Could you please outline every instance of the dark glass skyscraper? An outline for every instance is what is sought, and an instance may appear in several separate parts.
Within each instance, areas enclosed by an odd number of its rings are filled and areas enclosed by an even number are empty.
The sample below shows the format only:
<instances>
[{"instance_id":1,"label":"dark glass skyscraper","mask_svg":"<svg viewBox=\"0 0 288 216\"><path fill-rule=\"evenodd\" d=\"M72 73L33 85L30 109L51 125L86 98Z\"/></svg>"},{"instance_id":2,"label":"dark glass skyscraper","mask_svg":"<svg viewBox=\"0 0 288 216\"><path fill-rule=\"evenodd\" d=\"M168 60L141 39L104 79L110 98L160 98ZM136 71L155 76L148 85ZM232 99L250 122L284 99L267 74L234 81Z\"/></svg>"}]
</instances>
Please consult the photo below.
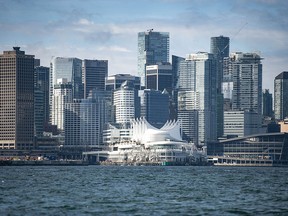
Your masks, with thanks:
<instances>
[{"instance_id":1,"label":"dark glass skyscraper","mask_svg":"<svg viewBox=\"0 0 288 216\"><path fill-rule=\"evenodd\" d=\"M211 53L213 54L216 61L216 69L215 73L217 74L217 104L217 137L221 137L223 134L224 117L223 115L224 111L223 104L224 101L222 91L223 73L224 63L223 59L229 57L229 46L230 41L229 37L220 36L218 37L211 37L210 50Z\"/></svg>"},{"instance_id":2,"label":"dark glass skyscraper","mask_svg":"<svg viewBox=\"0 0 288 216\"><path fill-rule=\"evenodd\" d=\"M162 91L165 89L171 94L172 90L172 78L173 80L172 73L172 65L169 63L165 63L167 64L163 64L151 65L146 67L146 85L145 85L147 89L152 89Z\"/></svg>"},{"instance_id":3,"label":"dark glass skyscraper","mask_svg":"<svg viewBox=\"0 0 288 216\"><path fill-rule=\"evenodd\" d=\"M12 51L4 51L2 55L0 55L0 148L5 149L32 149L34 146L34 55L26 55L24 51L20 51L20 47L14 47Z\"/></svg>"},{"instance_id":4,"label":"dark glass skyscraper","mask_svg":"<svg viewBox=\"0 0 288 216\"><path fill-rule=\"evenodd\" d=\"M284 71L277 76L275 77L274 84L274 105L275 119L278 120L284 120L284 118L288 117L288 71Z\"/></svg>"},{"instance_id":5,"label":"dark glass skyscraper","mask_svg":"<svg viewBox=\"0 0 288 216\"><path fill-rule=\"evenodd\" d=\"M139 92L141 107L141 116L145 117L148 122L152 125L159 128L163 126L168 119L169 121L169 95L167 91L163 91L163 92L155 90L147 89L139 91Z\"/></svg>"},{"instance_id":6,"label":"dark glass skyscraper","mask_svg":"<svg viewBox=\"0 0 288 216\"><path fill-rule=\"evenodd\" d=\"M34 102L35 108L35 129L37 137L42 136L45 126L47 126L49 122L49 67L38 66L36 67L35 68L34 76L35 88L35 104Z\"/></svg>"},{"instance_id":7,"label":"dark glass skyscraper","mask_svg":"<svg viewBox=\"0 0 288 216\"><path fill-rule=\"evenodd\" d=\"M263 93L263 116L272 117L273 115L273 102L272 95L273 94L269 93L269 89L265 89L265 91Z\"/></svg>"},{"instance_id":8,"label":"dark glass skyscraper","mask_svg":"<svg viewBox=\"0 0 288 216\"><path fill-rule=\"evenodd\" d=\"M96 89L101 90L105 90L105 79L108 75L108 60L90 60L84 59L82 65L82 78L84 86L84 97L87 98L91 90Z\"/></svg>"},{"instance_id":9,"label":"dark glass skyscraper","mask_svg":"<svg viewBox=\"0 0 288 216\"><path fill-rule=\"evenodd\" d=\"M138 35L138 71L139 75L141 78L141 85L144 86L146 82L145 79L145 74L146 66L150 65L154 65L158 63L165 62L169 62L169 33L167 32L154 32L153 29L152 29L145 32L139 32Z\"/></svg>"}]
</instances>

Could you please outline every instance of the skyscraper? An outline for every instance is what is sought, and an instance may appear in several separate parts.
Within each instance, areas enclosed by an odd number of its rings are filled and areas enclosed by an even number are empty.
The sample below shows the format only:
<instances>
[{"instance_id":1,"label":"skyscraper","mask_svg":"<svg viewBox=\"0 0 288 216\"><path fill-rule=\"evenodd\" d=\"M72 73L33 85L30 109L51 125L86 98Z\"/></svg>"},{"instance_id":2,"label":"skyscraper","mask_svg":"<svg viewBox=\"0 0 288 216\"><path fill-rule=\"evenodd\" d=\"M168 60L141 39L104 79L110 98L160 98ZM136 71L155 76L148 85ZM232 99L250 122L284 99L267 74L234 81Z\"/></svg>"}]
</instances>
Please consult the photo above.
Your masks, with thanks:
<instances>
[{"instance_id":1,"label":"skyscraper","mask_svg":"<svg viewBox=\"0 0 288 216\"><path fill-rule=\"evenodd\" d=\"M35 125L36 135L38 136L42 136L44 129L44 127L48 125L49 121L49 67L37 66L34 73L35 91Z\"/></svg>"},{"instance_id":2,"label":"skyscraper","mask_svg":"<svg viewBox=\"0 0 288 216\"><path fill-rule=\"evenodd\" d=\"M223 112L224 114L223 102L224 100L222 92L222 87L223 77L224 71L223 73L224 63L224 58L230 57L229 56L229 46L230 41L229 37L220 36L218 37L211 37L210 49L210 53L212 53L213 54L216 61L216 68L215 72L217 77L217 137L221 137L223 134L223 129L224 119Z\"/></svg>"},{"instance_id":3,"label":"skyscraper","mask_svg":"<svg viewBox=\"0 0 288 216\"><path fill-rule=\"evenodd\" d=\"M115 91L114 92L113 102L115 109L115 117L116 123L126 123L130 122L131 119L136 119L134 118L140 117L140 101L138 95L138 90L135 90L133 84L131 85L128 81L124 81L126 82L122 83L121 87Z\"/></svg>"},{"instance_id":4,"label":"skyscraper","mask_svg":"<svg viewBox=\"0 0 288 216\"><path fill-rule=\"evenodd\" d=\"M144 89L146 90L140 90L139 93L141 108L141 117L145 117L146 120L152 125L158 128L162 127L169 119L169 93L165 90L161 92L161 91L154 90L148 89Z\"/></svg>"},{"instance_id":5,"label":"skyscraper","mask_svg":"<svg viewBox=\"0 0 288 216\"><path fill-rule=\"evenodd\" d=\"M60 131L64 131L65 119L64 112L66 103L70 103L73 101L72 94L72 84L67 82L67 79L58 79L56 84L54 86L53 94L52 99L51 122L53 125L57 125L57 127Z\"/></svg>"},{"instance_id":6,"label":"skyscraper","mask_svg":"<svg viewBox=\"0 0 288 216\"><path fill-rule=\"evenodd\" d=\"M217 134L215 129L217 124L216 111L217 96L216 87L216 77L215 70L216 64L213 55L208 53L198 52L200 53L188 55L185 62L181 62L181 67L179 77L179 85L182 89L179 86L178 99L178 118L182 123L182 128L187 140L191 141L198 145L205 145L206 143L217 139Z\"/></svg>"},{"instance_id":7,"label":"skyscraper","mask_svg":"<svg viewBox=\"0 0 288 216\"><path fill-rule=\"evenodd\" d=\"M145 77L146 79L145 74L146 66L150 65L154 65L158 63L165 62L169 62L169 33L167 32L154 32L152 28L146 32L139 32L138 35L138 71L139 75L141 78L141 85L144 86L146 82Z\"/></svg>"},{"instance_id":8,"label":"skyscraper","mask_svg":"<svg viewBox=\"0 0 288 216\"><path fill-rule=\"evenodd\" d=\"M34 146L34 55L26 55L24 51L20 51L20 47L13 47L13 51L4 51L2 55L0 55L0 148L5 149L32 149Z\"/></svg>"},{"instance_id":9,"label":"skyscraper","mask_svg":"<svg viewBox=\"0 0 288 216\"><path fill-rule=\"evenodd\" d=\"M277 76L275 77L274 84L274 105L275 119L278 120L284 120L287 116L288 118L288 71L284 71Z\"/></svg>"},{"instance_id":10,"label":"skyscraper","mask_svg":"<svg viewBox=\"0 0 288 216\"><path fill-rule=\"evenodd\" d=\"M104 124L103 119L105 115L105 101L98 97L97 98L79 99L74 99L73 102L65 104L65 147L82 147L83 149L87 147L92 148L97 147L103 143L102 135Z\"/></svg>"},{"instance_id":11,"label":"skyscraper","mask_svg":"<svg viewBox=\"0 0 288 216\"><path fill-rule=\"evenodd\" d=\"M261 58L258 54L254 53L244 53L238 52L231 55L231 61L230 65L232 73L233 79L232 108L234 110L248 110L258 112L259 118L262 114L262 69Z\"/></svg>"},{"instance_id":12,"label":"skyscraper","mask_svg":"<svg viewBox=\"0 0 288 216\"><path fill-rule=\"evenodd\" d=\"M82 78L84 86L84 97L87 98L90 91L94 89L103 90L105 90L105 79L108 75L108 61L106 60L89 60L85 59L84 61L83 59L82 70Z\"/></svg>"},{"instance_id":13,"label":"skyscraper","mask_svg":"<svg viewBox=\"0 0 288 216\"><path fill-rule=\"evenodd\" d=\"M272 95L269 91L269 89L265 89L265 91L263 93L263 111L262 109L263 116L272 117L273 115L273 102Z\"/></svg>"},{"instance_id":14,"label":"skyscraper","mask_svg":"<svg viewBox=\"0 0 288 216\"><path fill-rule=\"evenodd\" d=\"M244 111L248 112L253 113L253 133L256 133L255 125L258 125L258 129L260 130L262 117L262 69L261 58L258 54L254 53L246 53L238 52L236 53L232 53L229 60L228 67L225 74L227 77L231 76L233 81L232 100L232 109L226 109L232 111ZM235 118L234 121L238 121L237 112L232 112L228 115L224 118L224 125L230 124L225 121L231 121L233 114ZM231 129L240 130L236 123L228 126ZM245 123L243 130L249 129L250 126ZM246 133L244 130L242 134Z\"/></svg>"},{"instance_id":15,"label":"skyscraper","mask_svg":"<svg viewBox=\"0 0 288 216\"><path fill-rule=\"evenodd\" d=\"M71 83L72 87L72 98L78 99L82 99L83 97L82 73L82 60L75 58L53 57L50 63L50 104L51 104L54 85L57 84L57 79L67 79L67 82Z\"/></svg>"},{"instance_id":16,"label":"skyscraper","mask_svg":"<svg viewBox=\"0 0 288 216\"><path fill-rule=\"evenodd\" d=\"M169 63L164 63L166 64L159 63L161 64L151 65L146 67L146 85L145 85L147 89L152 89L162 91L165 89L171 94L172 90L172 65Z\"/></svg>"}]
</instances>

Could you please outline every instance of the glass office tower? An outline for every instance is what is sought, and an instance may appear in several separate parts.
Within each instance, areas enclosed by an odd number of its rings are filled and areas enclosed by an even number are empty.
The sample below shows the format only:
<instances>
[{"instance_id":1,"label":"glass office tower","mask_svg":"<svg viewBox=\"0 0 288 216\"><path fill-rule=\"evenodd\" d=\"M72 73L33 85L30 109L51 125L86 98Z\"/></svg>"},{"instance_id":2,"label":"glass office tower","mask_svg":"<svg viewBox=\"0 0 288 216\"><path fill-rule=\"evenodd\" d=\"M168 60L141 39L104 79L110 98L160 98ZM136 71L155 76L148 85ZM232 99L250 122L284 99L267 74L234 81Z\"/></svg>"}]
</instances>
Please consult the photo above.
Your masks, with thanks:
<instances>
[{"instance_id":1,"label":"glass office tower","mask_svg":"<svg viewBox=\"0 0 288 216\"><path fill-rule=\"evenodd\" d=\"M274 84L274 103L275 119L278 120L284 120L287 116L288 118L288 72L286 71L284 71L277 76L275 77Z\"/></svg>"},{"instance_id":2,"label":"glass office tower","mask_svg":"<svg viewBox=\"0 0 288 216\"><path fill-rule=\"evenodd\" d=\"M141 85L144 86L146 82L145 77L146 79L145 74L146 66L150 65L154 65L161 62L169 62L169 33L167 32L155 32L151 29L145 32L139 32L138 35L138 71L139 75L141 78Z\"/></svg>"}]
</instances>

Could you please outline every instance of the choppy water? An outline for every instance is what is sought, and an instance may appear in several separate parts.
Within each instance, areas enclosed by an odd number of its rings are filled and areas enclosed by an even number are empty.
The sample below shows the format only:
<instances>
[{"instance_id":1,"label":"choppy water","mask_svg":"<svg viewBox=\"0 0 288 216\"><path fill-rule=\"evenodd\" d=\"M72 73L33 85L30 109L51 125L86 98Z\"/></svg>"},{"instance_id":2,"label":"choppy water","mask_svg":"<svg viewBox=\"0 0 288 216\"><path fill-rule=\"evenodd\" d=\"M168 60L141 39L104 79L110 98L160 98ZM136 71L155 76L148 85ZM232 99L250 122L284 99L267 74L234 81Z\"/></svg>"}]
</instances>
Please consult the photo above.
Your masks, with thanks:
<instances>
[{"instance_id":1,"label":"choppy water","mask_svg":"<svg viewBox=\"0 0 288 216\"><path fill-rule=\"evenodd\" d=\"M252 167L151 167L92 166L79 167L24 166L26 167L0 167L0 215L288 215L288 169L267 167L258 168Z\"/></svg>"}]
</instances>

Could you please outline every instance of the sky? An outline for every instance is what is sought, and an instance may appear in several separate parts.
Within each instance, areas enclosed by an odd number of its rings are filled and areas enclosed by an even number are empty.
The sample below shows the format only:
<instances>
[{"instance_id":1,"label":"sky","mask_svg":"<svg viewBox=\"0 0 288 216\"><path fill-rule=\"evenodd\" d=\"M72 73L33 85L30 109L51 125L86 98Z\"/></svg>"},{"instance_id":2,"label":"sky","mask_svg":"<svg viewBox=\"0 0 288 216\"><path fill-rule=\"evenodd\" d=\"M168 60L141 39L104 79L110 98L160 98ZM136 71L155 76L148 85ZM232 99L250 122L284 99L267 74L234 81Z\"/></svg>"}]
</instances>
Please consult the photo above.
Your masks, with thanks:
<instances>
[{"instance_id":1,"label":"sky","mask_svg":"<svg viewBox=\"0 0 288 216\"><path fill-rule=\"evenodd\" d=\"M273 83L275 76L284 71L288 71L288 1L283 0L142 0L14 0L0 0L0 52L11 50L13 46L20 46L27 54L31 54L40 59L43 66L49 66L50 61L53 56L70 57L76 57L82 59L91 59L108 60L109 75L123 73L137 75L137 33L151 30L170 33L170 54L184 57L188 54L200 51L210 52L210 38L221 35L230 37L230 52L258 52L263 58L263 89L269 89L273 93Z\"/></svg>"}]
</instances>

